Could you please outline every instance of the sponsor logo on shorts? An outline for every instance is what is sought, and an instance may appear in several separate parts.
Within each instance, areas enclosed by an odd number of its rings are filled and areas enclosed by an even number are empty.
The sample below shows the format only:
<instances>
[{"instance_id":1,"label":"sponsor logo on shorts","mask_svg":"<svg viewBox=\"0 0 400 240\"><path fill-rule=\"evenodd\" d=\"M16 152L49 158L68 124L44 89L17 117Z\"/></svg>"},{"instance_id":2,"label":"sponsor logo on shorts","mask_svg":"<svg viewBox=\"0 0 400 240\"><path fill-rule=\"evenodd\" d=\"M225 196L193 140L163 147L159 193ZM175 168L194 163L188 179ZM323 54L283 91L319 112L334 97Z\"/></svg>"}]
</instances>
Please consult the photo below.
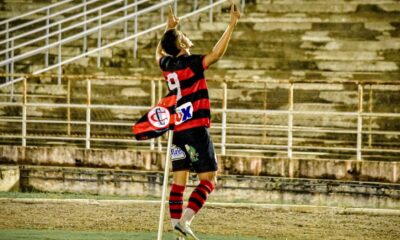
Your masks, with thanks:
<instances>
[{"instance_id":1,"label":"sponsor logo on shorts","mask_svg":"<svg viewBox=\"0 0 400 240\"><path fill-rule=\"evenodd\" d=\"M171 157L172 161L177 160L178 160L186 158L186 154L185 153L181 148L176 146L177 145L173 145L171 148Z\"/></svg>"},{"instance_id":2,"label":"sponsor logo on shorts","mask_svg":"<svg viewBox=\"0 0 400 240\"><path fill-rule=\"evenodd\" d=\"M185 147L186 151L187 151L192 162L195 162L199 160L198 157L199 155L194 147L186 144Z\"/></svg>"},{"instance_id":3,"label":"sponsor logo on shorts","mask_svg":"<svg viewBox=\"0 0 400 240\"><path fill-rule=\"evenodd\" d=\"M148 114L148 119L151 125L157 128L162 128L167 127L170 121L170 114L168 110L168 109L158 106L150 110Z\"/></svg>"},{"instance_id":4,"label":"sponsor logo on shorts","mask_svg":"<svg viewBox=\"0 0 400 240\"><path fill-rule=\"evenodd\" d=\"M188 102L184 104L178 107L177 107L176 111L177 115L176 116L176 120L175 124L178 125L192 118L193 116L193 106L191 102Z\"/></svg>"}]
</instances>

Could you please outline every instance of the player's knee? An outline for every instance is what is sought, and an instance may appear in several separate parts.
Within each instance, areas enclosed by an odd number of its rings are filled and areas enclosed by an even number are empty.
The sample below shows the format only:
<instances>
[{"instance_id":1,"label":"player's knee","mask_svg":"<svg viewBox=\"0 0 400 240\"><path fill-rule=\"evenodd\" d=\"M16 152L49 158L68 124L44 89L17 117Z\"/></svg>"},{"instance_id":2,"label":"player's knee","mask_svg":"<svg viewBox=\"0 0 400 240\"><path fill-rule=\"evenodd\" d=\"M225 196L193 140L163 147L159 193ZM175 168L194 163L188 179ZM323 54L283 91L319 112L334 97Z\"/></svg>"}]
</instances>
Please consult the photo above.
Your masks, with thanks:
<instances>
[{"instance_id":1,"label":"player's knee","mask_svg":"<svg viewBox=\"0 0 400 240\"><path fill-rule=\"evenodd\" d=\"M217 177L217 173L216 171L214 172L207 172L198 174L199 179L201 180L205 180L211 182L212 182L215 186Z\"/></svg>"}]
</instances>

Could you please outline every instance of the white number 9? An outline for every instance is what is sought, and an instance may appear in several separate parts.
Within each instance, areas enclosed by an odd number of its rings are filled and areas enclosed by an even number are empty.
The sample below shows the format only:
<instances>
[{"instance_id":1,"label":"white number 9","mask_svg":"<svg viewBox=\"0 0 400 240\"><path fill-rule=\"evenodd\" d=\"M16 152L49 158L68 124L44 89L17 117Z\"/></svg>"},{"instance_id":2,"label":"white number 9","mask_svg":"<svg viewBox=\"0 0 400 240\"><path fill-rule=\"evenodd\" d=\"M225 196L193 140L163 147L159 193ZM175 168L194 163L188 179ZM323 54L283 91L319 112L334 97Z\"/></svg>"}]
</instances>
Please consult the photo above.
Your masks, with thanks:
<instances>
[{"instance_id":1,"label":"white number 9","mask_svg":"<svg viewBox=\"0 0 400 240\"><path fill-rule=\"evenodd\" d=\"M182 97L180 85L178 77L178 75L174 72L167 75L167 81L169 90L172 90L177 89L177 100L181 99Z\"/></svg>"}]
</instances>

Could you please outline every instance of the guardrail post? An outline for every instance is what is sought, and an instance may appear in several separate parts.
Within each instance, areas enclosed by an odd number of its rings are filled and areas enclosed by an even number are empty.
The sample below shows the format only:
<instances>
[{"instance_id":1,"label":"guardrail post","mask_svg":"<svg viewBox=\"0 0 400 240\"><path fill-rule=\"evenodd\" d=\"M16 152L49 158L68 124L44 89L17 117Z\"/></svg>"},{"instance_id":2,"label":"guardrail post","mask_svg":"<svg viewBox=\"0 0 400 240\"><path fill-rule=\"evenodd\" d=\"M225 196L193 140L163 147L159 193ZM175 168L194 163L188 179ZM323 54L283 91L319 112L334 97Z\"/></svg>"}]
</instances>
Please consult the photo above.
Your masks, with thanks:
<instances>
[{"instance_id":1,"label":"guardrail post","mask_svg":"<svg viewBox=\"0 0 400 240\"><path fill-rule=\"evenodd\" d=\"M162 97L162 80L158 80L158 101L160 101ZM158 152L162 152L162 148L161 137L157 138L157 140Z\"/></svg>"},{"instance_id":2,"label":"guardrail post","mask_svg":"<svg viewBox=\"0 0 400 240\"><path fill-rule=\"evenodd\" d=\"M362 121L363 103L363 87L359 82L358 87L358 108L357 127L357 160L360 161L362 160Z\"/></svg>"},{"instance_id":3,"label":"guardrail post","mask_svg":"<svg viewBox=\"0 0 400 240\"><path fill-rule=\"evenodd\" d=\"M13 81L14 79L14 61L11 61L10 71L11 75L11 79L9 80ZM14 93L14 83L11 84L10 95L10 101L13 101L14 95L13 97ZM11 48L15 47L14 46L14 40L11 40L10 45ZM10 57L11 58L15 57L14 56L14 50L11 50Z\"/></svg>"},{"instance_id":4,"label":"guardrail post","mask_svg":"<svg viewBox=\"0 0 400 240\"><path fill-rule=\"evenodd\" d=\"M24 76L23 83L23 89L22 108L22 146L25 147L26 147L26 143L27 127L27 80Z\"/></svg>"},{"instance_id":5,"label":"guardrail post","mask_svg":"<svg viewBox=\"0 0 400 240\"><path fill-rule=\"evenodd\" d=\"M9 35L9 24L7 21L6 26L6 50L10 49L9 48L9 42L8 40L10 36ZM9 64L6 64L6 74L9 74L10 72L9 68ZM8 60L9 58L9 54L8 50L5 54L5 60ZM9 75L7 75L6 77L6 81L7 83L10 79Z\"/></svg>"},{"instance_id":6,"label":"guardrail post","mask_svg":"<svg viewBox=\"0 0 400 240\"><path fill-rule=\"evenodd\" d=\"M46 30L46 34L45 45L48 46L49 42L49 36L48 38L50 30L49 27L50 21L49 17L50 13L50 9L48 8L46 12L47 16L46 21L46 26L47 26ZM47 49L45 53L45 67L48 67L49 65L49 49Z\"/></svg>"},{"instance_id":7,"label":"guardrail post","mask_svg":"<svg viewBox=\"0 0 400 240\"><path fill-rule=\"evenodd\" d=\"M161 7L160 12L160 17L161 23L164 23L165 19L164 21L164 7ZM161 4L163 1L164 0L161 0ZM136 0L135 1L136 3Z\"/></svg>"},{"instance_id":8,"label":"guardrail post","mask_svg":"<svg viewBox=\"0 0 400 240\"><path fill-rule=\"evenodd\" d=\"M222 109L222 120L221 139L221 154L224 155L226 154L226 138L227 120L227 111L226 113L227 107L227 84L225 81L223 84L223 90Z\"/></svg>"},{"instance_id":9,"label":"guardrail post","mask_svg":"<svg viewBox=\"0 0 400 240\"><path fill-rule=\"evenodd\" d=\"M91 105L91 80L89 79L87 79L87 98L86 117L86 143L85 145L86 149L90 149L90 144L91 126Z\"/></svg>"},{"instance_id":10,"label":"guardrail post","mask_svg":"<svg viewBox=\"0 0 400 240\"><path fill-rule=\"evenodd\" d=\"M151 107L155 106L156 102L155 104L156 99L155 101L156 95L155 84L154 80L151 80ZM151 139L150 144L150 149L153 150L155 149L155 139L153 139L155 138Z\"/></svg>"},{"instance_id":11,"label":"guardrail post","mask_svg":"<svg viewBox=\"0 0 400 240\"><path fill-rule=\"evenodd\" d=\"M263 109L267 111L268 103L267 101L268 97L267 82L265 82L264 85L264 96ZM263 114L263 127L266 127L268 118L267 113ZM263 143L266 143L267 137L267 130L264 130L263 133Z\"/></svg>"},{"instance_id":12,"label":"guardrail post","mask_svg":"<svg viewBox=\"0 0 400 240\"><path fill-rule=\"evenodd\" d=\"M128 35L128 21L127 19L124 23L124 37L126 38ZM124 17L128 16L127 15L127 9L124 9ZM127 0L124 0L124 7L126 7L128 3Z\"/></svg>"},{"instance_id":13,"label":"guardrail post","mask_svg":"<svg viewBox=\"0 0 400 240\"><path fill-rule=\"evenodd\" d=\"M135 38L134 39L134 43L133 54L135 60L137 58L138 44L138 37L137 37ZM134 21L134 34L137 34L138 28L138 18L139 17L135 16ZM136 4L135 6L135 12L139 11L138 10L138 6ZM135 4L137 1L138 0L135 0Z\"/></svg>"},{"instance_id":14,"label":"guardrail post","mask_svg":"<svg viewBox=\"0 0 400 240\"><path fill-rule=\"evenodd\" d=\"M67 82L67 105L68 103L67 112L67 135L70 136L71 134L71 110L70 106L71 102L71 81L68 77Z\"/></svg>"},{"instance_id":15,"label":"guardrail post","mask_svg":"<svg viewBox=\"0 0 400 240\"><path fill-rule=\"evenodd\" d=\"M87 28L87 7L86 0L83 0L84 5L83 7L84 15L84 19L83 32L85 32L86 34ZM83 52L86 52L87 50L87 35L84 35L83 42Z\"/></svg>"},{"instance_id":16,"label":"guardrail post","mask_svg":"<svg viewBox=\"0 0 400 240\"><path fill-rule=\"evenodd\" d=\"M177 2L179 1L175 0L174 3L174 15L177 16L178 16L178 6Z\"/></svg>"},{"instance_id":17,"label":"guardrail post","mask_svg":"<svg viewBox=\"0 0 400 240\"><path fill-rule=\"evenodd\" d=\"M289 93L289 105L288 124L288 145L287 150L288 158L291 159L292 159L293 141L293 110L294 106L293 99L294 83L291 82L290 84Z\"/></svg>"},{"instance_id":18,"label":"guardrail post","mask_svg":"<svg viewBox=\"0 0 400 240\"><path fill-rule=\"evenodd\" d=\"M369 131L368 138L368 145L371 149L372 145L372 133L371 135L372 127L372 118L370 115L369 119L368 130ZM372 84L370 84L369 87L369 113L372 113L373 109L373 97Z\"/></svg>"},{"instance_id":19,"label":"guardrail post","mask_svg":"<svg viewBox=\"0 0 400 240\"><path fill-rule=\"evenodd\" d=\"M209 17L209 22L212 23L213 21L213 7L210 8ZM213 4L213 0L210 0L210 5L212 5Z\"/></svg>"},{"instance_id":20,"label":"guardrail post","mask_svg":"<svg viewBox=\"0 0 400 240\"><path fill-rule=\"evenodd\" d=\"M245 8L246 0L242 0L241 3L241 12L243 13Z\"/></svg>"},{"instance_id":21,"label":"guardrail post","mask_svg":"<svg viewBox=\"0 0 400 240\"><path fill-rule=\"evenodd\" d=\"M62 70L61 61L62 63L62 43L61 45L62 35L61 31L62 27L61 24L58 24L58 31L59 29L58 39L59 43L58 48L58 72L57 77L59 86L61 84Z\"/></svg>"},{"instance_id":22,"label":"guardrail post","mask_svg":"<svg viewBox=\"0 0 400 240\"><path fill-rule=\"evenodd\" d=\"M193 3L193 11L197 9L198 5L198 1L196 0L194 0Z\"/></svg>"},{"instance_id":23,"label":"guardrail post","mask_svg":"<svg viewBox=\"0 0 400 240\"><path fill-rule=\"evenodd\" d=\"M102 39L101 38L102 32L101 28L99 28L98 32L97 43L97 47L98 49L101 48L101 43ZM102 51L100 50L98 51L97 60L97 68L100 68L101 66L101 55ZM100 27L102 25L102 18L101 20L102 15L102 11L101 8L98 12L99 19L98 20L98 26Z\"/></svg>"}]
</instances>

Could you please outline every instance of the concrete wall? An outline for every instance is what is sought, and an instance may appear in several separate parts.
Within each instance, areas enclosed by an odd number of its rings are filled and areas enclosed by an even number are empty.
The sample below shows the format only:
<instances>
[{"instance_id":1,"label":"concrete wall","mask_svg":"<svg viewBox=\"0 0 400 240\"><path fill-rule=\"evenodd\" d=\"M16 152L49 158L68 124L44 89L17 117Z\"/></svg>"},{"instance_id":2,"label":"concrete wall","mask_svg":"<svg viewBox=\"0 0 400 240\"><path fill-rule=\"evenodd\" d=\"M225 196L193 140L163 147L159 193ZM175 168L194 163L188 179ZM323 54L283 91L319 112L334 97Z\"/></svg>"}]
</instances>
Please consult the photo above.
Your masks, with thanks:
<instances>
[{"instance_id":1,"label":"concrete wall","mask_svg":"<svg viewBox=\"0 0 400 240\"><path fill-rule=\"evenodd\" d=\"M240 201L251 202L328 205L335 206L374 207L381 207L400 208L400 190L399 185L355 182L343 182L331 180L292 179L268 177L255 177L231 175L220 175L216 190L210 197L210 201ZM162 172L147 171L115 170L57 167L41 167L23 166L21 170L21 186L24 191L67 192L93 194L140 196L152 196L161 197L163 176ZM198 183L196 177L191 177L185 196L186 200L191 191Z\"/></svg>"},{"instance_id":2,"label":"concrete wall","mask_svg":"<svg viewBox=\"0 0 400 240\"><path fill-rule=\"evenodd\" d=\"M0 191L15 191L19 190L20 171L18 166L1 166L0 164Z\"/></svg>"},{"instance_id":3,"label":"concrete wall","mask_svg":"<svg viewBox=\"0 0 400 240\"><path fill-rule=\"evenodd\" d=\"M219 156L219 170L223 174L258 175L284 177L325 179L370 181L400 183L400 162L341 160L294 159L290 160L286 158L263 158L259 157ZM36 147L0 146L0 163L23 164L35 165L56 166L99 167L105 168L128 169L159 171L164 168L164 164L165 154L156 152L133 150L97 149L86 150L86 149L67 147Z\"/></svg>"}]
</instances>

